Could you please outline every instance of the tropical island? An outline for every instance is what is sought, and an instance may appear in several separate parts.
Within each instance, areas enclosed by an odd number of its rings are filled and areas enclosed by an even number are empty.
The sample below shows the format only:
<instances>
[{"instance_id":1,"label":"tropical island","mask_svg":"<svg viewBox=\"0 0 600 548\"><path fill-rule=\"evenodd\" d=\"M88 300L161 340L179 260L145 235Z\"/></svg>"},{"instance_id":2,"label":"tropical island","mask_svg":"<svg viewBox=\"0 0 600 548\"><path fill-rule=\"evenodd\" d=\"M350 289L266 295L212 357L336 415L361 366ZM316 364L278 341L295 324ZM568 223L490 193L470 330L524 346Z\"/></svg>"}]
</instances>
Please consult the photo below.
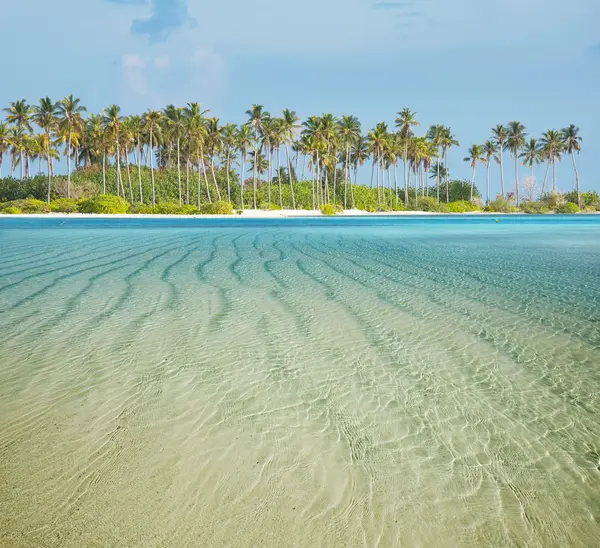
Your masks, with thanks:
<instances>
[{"instance_id":1,"label":"tropical island","mask_svg":"<svg viewBox=\"0 0 600 548\"><path fill-rule=\"evenodd\" d=\"M583 140L574 124L560 130L550 129L537 138L528 136L524 125L515 121L493 127L485 143L472 145L465 160L473 170L470 181L451 177L451 152L460 144L450 127L434 124L419 136L417 114L406 108L397 113L393 129L384 121L365 132L356 116L313 115L302 121L293 110L284 109L278 116L272 115L261 105L251 105L245 124L223 124L197 103L189 103L184 107L169 105L162 110L147 110L144 114L123 116L119 105L111 105L98 114L88 114L80 99L71 95L56 103L47 96L32 106L24 99L11 102L0 125L0 214L38 213L157 214L231 214L248 210L309 210L331 215L353 209L369 213L415 211L447 213L485 212L560 213L594 212L600 210L600 199L596 191L581 192L576 160ZM556 166L566 155L572 163L576 184L571 193L558 193ZM491 165L497 164L502 191L494 197L490 193ZM360 167L370 163L369 185L358 183ZM477 167L485 168L485 192L477 188ZM543 183L539 188L533 172L540 163L544 168ZM54 173L62 158L66 161L66 174ZM3 158L7 157L10 176L2 178ZM505 174L509 161L515 169L511 175ZM522 167L530 174L521 180Z\"/></svg>"}]
</instances>

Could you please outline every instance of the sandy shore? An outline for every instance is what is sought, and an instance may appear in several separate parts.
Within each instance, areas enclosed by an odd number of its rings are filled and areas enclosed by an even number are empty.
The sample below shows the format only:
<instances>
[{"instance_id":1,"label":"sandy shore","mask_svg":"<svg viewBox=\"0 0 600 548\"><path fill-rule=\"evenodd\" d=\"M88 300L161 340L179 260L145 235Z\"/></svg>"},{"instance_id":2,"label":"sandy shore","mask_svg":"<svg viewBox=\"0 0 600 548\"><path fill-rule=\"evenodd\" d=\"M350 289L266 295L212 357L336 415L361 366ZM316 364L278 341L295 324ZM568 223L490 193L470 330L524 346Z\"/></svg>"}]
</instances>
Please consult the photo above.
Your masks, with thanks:
<instances>
[{"instance_id":1,"label":"sandy shore","mask_svg":"<svg viewBox=\"0 0 600 548\"><path fill-rule=\"evenodd\" d=\"M248 219L259 218L287 218L310 217L327 217L318 210L257 210L247 209L242 212L231 215L207 215L203 214L193 215L158 214L94 214L70 213L15 214L7 215L4 217L17 218L40 218L53 217L76 218L170 218L244 218ZM415 211L378 212L372 213L356 209L351 209L335 215L335 217L348 216L427 216L450 215L470 215L474 216L487 215L506 215L501 213L480 212L458 213L446 213Z\"/></svg>"}]
</instances>

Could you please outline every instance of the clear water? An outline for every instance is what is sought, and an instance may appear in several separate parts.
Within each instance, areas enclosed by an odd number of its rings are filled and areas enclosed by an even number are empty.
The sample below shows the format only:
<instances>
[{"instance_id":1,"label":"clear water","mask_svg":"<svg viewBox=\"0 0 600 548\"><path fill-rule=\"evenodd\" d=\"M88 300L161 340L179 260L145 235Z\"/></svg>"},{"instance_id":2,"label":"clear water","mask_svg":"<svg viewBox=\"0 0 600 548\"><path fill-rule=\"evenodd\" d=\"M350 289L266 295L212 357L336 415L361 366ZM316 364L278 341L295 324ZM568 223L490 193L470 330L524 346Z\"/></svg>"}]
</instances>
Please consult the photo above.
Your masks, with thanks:
<instances>
[{"instance_id":1,"label":"clear water","mask_svg":"<svg viewBox=\"0 0 600 548\"><path fill-rule=\"evenodd\" d=\"M403 218L263 220L191 220L1 219L0 229L0 546L205 546L209 547L600 546L600 217L486 217L473 218Z\"/></svg>"}]
</instances>

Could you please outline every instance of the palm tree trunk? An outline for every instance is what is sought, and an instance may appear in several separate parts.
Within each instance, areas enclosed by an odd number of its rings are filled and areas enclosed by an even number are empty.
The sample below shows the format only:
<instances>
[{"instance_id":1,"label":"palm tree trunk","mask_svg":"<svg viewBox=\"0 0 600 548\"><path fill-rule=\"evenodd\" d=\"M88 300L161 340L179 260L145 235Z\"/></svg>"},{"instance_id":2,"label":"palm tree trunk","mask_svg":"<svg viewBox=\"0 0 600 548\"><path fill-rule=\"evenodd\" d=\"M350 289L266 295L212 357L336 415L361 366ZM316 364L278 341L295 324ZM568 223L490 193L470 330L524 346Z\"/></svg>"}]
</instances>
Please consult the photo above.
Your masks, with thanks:
<instances>
[{"instance_id":1,"label":"palm tree trunk","mask_svg":"<svg viewBox=\"0 0 600 548\"><path fill-rule=\"evenodd\" d=\"M186 205L190 205L190 196L189 183L190 165L189 154L188 152L188 157L186 160Z\"/></svg>"},{"instance_id":2,"label":"palm tree trunk","mask_svg":"<svg viewBox=\"0 0 600 548\"><path fill-rule=\"evenodd\" d=\"M281 183L282 175L281 171L280 154L280 147L278 147L277 152L277 163L278 167L277 171L278 175L279 199L280 203L280 208L283 209L282 194L282 181Z\"/></svg>"},{"instance_id":3,"label":"palm tree trunk","mask_svg":"<svg viewBox=\"0 0 600 548\"><path fill-rule=\"evenodd\" d=\"M116 161L117 183L117 194L118 196L122 185L122 182L120 166L120 153L119 146L118 137L117 135L116 146Z\"/></svg>"},{"instance_id":4,"label":"palm tree trunk","mask_svg":"<svg viewBox=\"0 0 600 548\"><path fill-rule=\"evenodd\" d=\"M210 193L207 173L206 172L206 167L204 161L204 159L203 146L201 141L200 146L200 158L202 166L202 170L204 177L207 194L209 204L210 203L212 203L212 199Z\"/></svg>"},{"instance_id":5,"label":"palm tree trunk","mask_svg":"<svg viewBox=\"0 0 600 548\"><path fill-rule=\"evenodd\" d=\"M71 129L69 128L68 136L67 157L67 198L70 198L71 178L71 157L70 153L71 147Z\"/></svg>"},{"instance_id":6,"label":"palm tree trunk","mask_svg":"<svg viewBox=\"0 0 600 548\"><path fill-rule=\"evenodd\" d=\"M106 194L106 152L104 148L103 150L103 155L102 170L103 190L103 194Z\"/></svg>"},{"instance_id":7,"label":"palm tree trunk","mask_svg":"<svg viewBox=\"0 0 600 548\"><path fill-rule=\"evenodd\" d=\"M142 186L141 171L141 167L140 163L141 159L140 140L138 134L137 141L137 149L138 147L137 161L138 175L139 191L140 203L143 203L143 193Z\"/></svg>"},{"instance_id":8,"label":"palm tree trunk","mask_svg":"<svg viewBox=\"0 0 600 548\"><path fill-rule=\"evenodd\" d=\"M346 154L344 164L344 210L348 209L347 208L347 194L348 178L349 174L348 170L349 164L349 145L347 142L346 147Z\"/></svg>"},{"instance_id":9,"label":"palm tree trunk","mask_svg":"<svg viewBox=\"0 0 600 548\"><path fill-rule=\"evenodd\" d=\"M470 188L470 200L472 203L473 197L473 192L475 177L476 165L473 165L472 178Z\"/></svg>"},{"instance_id":10,"label":"palm tree trunk","mask_svg":"<svg viewBox=\"0 0 600 548\"><path fill-rule=\"evenodd\" d=\"M436 177L437 182L436 186L437 186L436 190L437 194L437 199L439 203L440 199L440 182L441 184L440 177L440 161L438 160L436 164L437 178Z\"/></svg>"},{"instance_id":11,"label":"palm tree trunk","mask_svg":"<svg viewBox=\"0 0 600 548\"><path fill-rule=\"evenodd\" d=\"M557 193L557 189L556 170L556 158L554 155L552 159L553 169L553 192Z\"/></svg>"},{"instance_id":12,"label":"palm tree trunk","mask_svg":"<svg viewBox=\"0 0 600 548\"><path fill-rule=\"evenodd\" d=\"M241 153L242 161L241 159L240 184L241 208L242 210L244 210L244 183L245 161L245 153L243 152Z\"/></svg>"},{"instance_id":13,"label":"palm tree trunk","mask_svg":"<svg viewBox=\"0 0 600 548\"><path fill-rule=\"evenodd\" d=\"M257 181L258 153L258 149L255 143L254 152L254 156L253 179L253 204L255 211L257 208L257 201L256 197L257 193Z\"/></svg>"},{"instance_id":14,"label":"palm tree trunk","mask_svg":"<svg viewBox=\"0 0 600 548\"><path fill-rule=\"evenodd\" d=\"M503 146L504 145L500 144L500 162L501 182L501 186L502 198L506 198L503 170Z\"/></svg>"},{"instance_id":15,"label":"palm tree trunk","mask_svg":"<svg viewBox=\"0 0 600 548\"><path fill-rule=\"evenodd\" d=\"M47 131L46 138L46 151L47 155L48 171L48 183L47 202L49 205L51 198L51 169L49 147L49 134Z\"/></svg>"},{"instance_id":16,"label":"palm tree trunk","mask_svg":"<svg viewBox=\"0 0 600 548\"><path fill-rule=\"evenodd\" d=\"M549 172L550 168L550 159L548 159L547 167L541 192L540 196L542 196L543 197L546 185Z\"/></svg>"},{"instance_id":17,"label":"palm tree trunk","mask_svg":"<svg viewBox=\"0 0 600 548\"><path fill-rule=\"evenodd\" d=\"M335 207L336 203L336 199L337 173L337 158L334 151L334 153L333 180L333 204Z\"/></svg>"},{"instance_id":18,"label":"palm tree trunk","mask_svg":"<svg viewBox=\"0 0 600 548\"><path fill-rule=\"evenodd\" d=\"M127 171L128 182L130 193L130 203L133 203L134 200L133 195L131 176L129 166L129 160L128 156L129 156L127 148L126 147L125 152L126 169Z\"/></svg>"},{"instance_id":19,"label":"palm tree trunk","mask_svg":"<svg viewBox=\"0 0 600 548\"><path fill-rule=\"evenodd\" d=\"M268 203L271 204L271 195L272 173L272 152L268 138L266 142L267 146L268 171Z\"/></svg>"},{"instance_id":20,"label":"palm tree trunk","mask_svg":"<svg viewBox=\"0 0 600 548\"><path fill-rule=\"evenodd\" d=\"M23 150L21 150L20 153L20 181L23 182L24 174L24 165L23 154Z\"/></svg>"},{"instance_id":21,"label":"palm tree trunk","mask_svg":"<svg viewBox=\"0 0 600 548\"><path fill-rule=\"evenodd\" d=\"M287 159L288 167L289 182L292 202L292 207L294 210L296 209L294 192L293 185L293 179L290 159L289 150L289 146L287 142L286 142L285 146L286 150L286 155Z\"/></svg>"},{"instance_id":22,"label":"palm tree trunk","mask_svg":"<svg viewBox=\"0 0 600 548\"><path fill-rule=\"evenodd\" d=\"M150 129L150 148L148 152L150 166L151 174L152 199L152 205L153 209L156 205L155 184L154 174L153 157L152 150L153 152L153 133Z\"/></svg>"},{"instance_id":23,"label":"palm tree trunk","mask_svg":"<svg viewBox=\"0 0 600 548\"><path fill-rule=\"evenodd\" d=\"M397 163L397 159L394 163L394 178L395 198L395 205L397 208L398 204L398 188Z\"/></svg>"},{"instance_id":24,"label":"palm tree trunk","mask_svg":"<svg viewBox=\"0 0 600 548\"><path fill-rule=\"evenodd\" d=\"M489 157L486 163L486 205L490 204L489 203L489 176L491 159Z\"/></svg>"},{"instance_id":25,"label":"palm tree trunk","mask_svg":"<svg viewBox=\"0 0 600 548\"><path fill-rule=\"evenodd\" d=\"M407 166L408 144L409 143L405 143L404 154L403 162L404 176L404 181L405 205L408 204L408 188L407 167Z\"/></svg>"},{"instance_id":26,"label":"palm tree trunk","mask_svg":"<svg viewBox=\"0 0 600 548\"><path fill-rule=\"evenodd\" d=\"M519 191L519 183L518 162L518 152L516 149L514 153L515 157L515 166L516 188L516 204L518 208L520 200Z\"/></svg>"},{"instance_id":27,"label":"palm tree trunk","mask_svg":"<svg viewBox=\"0 0 600 548\"><path fill-rule=\"evenodd\" d=\"M447 155L448 151L449 150L445 149L444 154L444 166L446 185L446 203L449 203L449 176L447 168Z\"/></svg>"},{"instance_id":28,"label":"palm tree trunk","mask_svg":"<svg viewBox=\"0 0 600 548\"><path fill-rule=\"evenodd\" d=\"M200 198L201 194L201 166L200 159L199 157L197 168L198 168L197 187L197 206L198 210L200 210L201 200Z\"/></svg>"},{"instance_id":29,"label":"palm tree trunk","mask_svg":"<svg viewBox=\"0 0 600 548\"><path fill-rule=\"evenodd\" d=\"M214 169L214 149L211 154L210 162L211 172L216 191L217 195L217 200L221 202L221 197L219 188L217 182Z\"/></svg>"},{"instance_id":30,"label":"palm tree trunk","mask_svg":"<svg viewBox=\"0 0 600 548\"><path fill-rule=\"evenodd\" d=\"M579 175L575 159L574 152L575 151L571 150L571 155L575 173L576 179L576 187L578 202L578 206L580 210L582 206L580 187Z\"/></svg>"},{"instance_id":31,"label":"palm tree trunk","mask_svg":"<svg viewBox=\"0 0 600 548\"><path fill-rule=\"evenodd\" d=\"M315 194L315 189L316 169L314 163L315 162L312 162L311 171L311 177L312 199L312 210L316 209ZM311 161L313 160L312 155L311 153Z\"/></svg>"},{"instance_id":32,"label":"palm tree trunk","mask_svg":"<svg viewBox=\"0 0 600 548\"><path fill-rule=\"evenodd\" d=\"M390 176L391 164L387 169L388 186L389 194L389 205L391 211L393 208L393 196L391 184L391 174Z\"/></svg>"},{"instance_id":33,"label":"palm tree trunk","mask_svg":"<svg viewBox=\"0 0 600 548\"><path fill-rule=\"evenodd\" d=\"M227 185L228 199L228 203L231 203L231 198L230 177L230 150L228 147L227 151L226 164L226 171L227 171L226 175Z\"/></svg>"},{"instance_id":34,"label":"palm tree trunk","mask_svg":"<svg viewBox=\"0 0 600 548\"><path fill-rule=\"evenodd\" d=\"M181 181L180 158L180 139L178 134L176 143L177 145L177 160L178 182L178 189L179 205L181 208L182 204L182 190Z\"/></svg>"}]
</instances>

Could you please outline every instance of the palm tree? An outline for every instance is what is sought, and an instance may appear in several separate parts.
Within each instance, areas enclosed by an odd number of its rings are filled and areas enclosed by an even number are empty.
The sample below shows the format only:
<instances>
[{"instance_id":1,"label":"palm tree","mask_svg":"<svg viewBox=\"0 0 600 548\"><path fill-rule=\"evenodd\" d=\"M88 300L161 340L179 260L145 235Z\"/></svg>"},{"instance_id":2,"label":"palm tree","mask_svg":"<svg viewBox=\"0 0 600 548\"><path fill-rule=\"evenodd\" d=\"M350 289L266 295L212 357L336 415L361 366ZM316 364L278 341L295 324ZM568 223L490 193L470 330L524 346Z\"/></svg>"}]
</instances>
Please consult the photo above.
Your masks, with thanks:
<instances>
[{"instance_id":1,"label":"palm tree","mask_svg":"<svg viewBox=\"0 0 600 548\"><path fill-rule=\"evenodd\" d=\"M498 152L498 146L496 142L492 140L486 140L483 146L483 154L485 159L486 169L486 205L489 204L489 176L491 160Z\"/></svg>"},{"instance_id":2,"label":"palm tree","mask_svg":"<svg viewBox=\"0 0 600 548\"><path fill-rule=\"evenodd\" d=\"M181 166L180 165L180 143L181 135L184 129L184 119L183 108L176 107L170 103L163 111L166 123L173 133L176 139L177 155L178 188L179 192L179 205L182 206Z\"/></svg>"},{"instance_id":3,"label":"palm tree","mask_svg":"<svg viewBox=\"0 0 600 548\"><path fill-rule=\"evenodd\" d=\"M449 200L449 179L450 173L448 167L448 153L449 149L453 146L459 146L460 143L455 138L450 127L444 126L442 133L441 140L441 147L443 152L444 164L444 168L446 175L445 179L446 197L446 202L450 201Z\"/></svg>"},{"instance_id":4,"label":"palm tree","mask_svg":"<svg viewBox=\"0 0 600 548\"><path fill-rule=\"evenodd\" d=\"M540 161L540 147L537 138L531 138L524 144L523 151L520 156L523 160L522 165L530 167L530 175L533 182L534 174L534 165ZM534 187L532 182L531 189L533 195Z\"/></svg>"},{"instance_id":5,"label":"palm tree","mask_svg":"<svg viewBox=\"0 0 600 548\"><path fill-rule=\"evenodd\" d=\"M215 155L222 145L222 140L221 129L218 118L211 118L207 120L207 142L210 153L210 164L211 172L217 195L217 198L220 202L221 197L214 170L214 161Z\"/></svg>"},{"instance_id":6,"label":"palm tree","mask_svg":"<svg viewBox=\"0 0 600 548\"><path fill-rule=\"evenodd\" d=\"M270 117L269 113L265 111L263 105L253 104L250 110L246 110L246 114L249 118L249 124L255 130L256 138L254 141L254 155L258 153L259 142L262 136L263 130L263 124L266 119ZM253 170L253 185L254 205L254 209L257 209L256 197L257 189L257 172L256 167Z\"/></svg>"},{"instance_id":7,"label":"palm tree","mask_svg":"<svg viewBox=\"0 0 600 548\"><path fill-rule=\"evenodd\" d=\"M506 147L511 151L515 161L515 171L516 193L516 205L519 206L520 199L519 198L519 181L518 164L519 152L524 146L526 141L525 138L527 134L525 131L525 126L517 121L513 121L508 124Z\"/></svg>"},{"instance_id":8,"label":"palm tree","mask_svg":"<svg viewBox=\"0 0 600 548\"><path fill-rule=\"evenodd\" d=\"M4 154L8 151L9 147L9 135L8 124L0 122L0 178L2 178L2 166Z\"/></svg>"},{"instance_id":9,"label":"palm tree","mask_svg":"<svg viewBox=\"0 0 600 548\"><path fill-rule=\"evenodd\" d=\"M581 210L582 204L580 188L579 175L575 159L575 152L579 153L581 149L581 145L582 139L579 135L579 128L572 124L570 126L562 130L562 134L564 149L571 155L576 179L576 188L578 200L578 206Z\"/></svg>"},{"instance_id":10,"label":"palm tree","mask_svg":"<svg viewBox=\"0 0 600 548\"><path fill-rule=\"evenodd\" d=\"M242 124L237 133L237 147L240 152L241 159L240 172L240 189L241 207L244 211L244 184L245 164L249 147L254 140L254 132L252 128L249 124Z\"/></svg>"},{"instance_id":11,"label":"palm tree","mask_svg":"<svg viewBox=\"0 0 600 548\"><path fill-rule=\"evenodd\" d=\"M34 107L34 113L32 118L39 127L44 130L44 142L48 166L48 183L47 202L50 203L51 193L51 171L50 148L51 133L57 128L58 119L57 118L57 104L48 97L40 98L40 104Z\"/></svg>"},{"instance_id":12,"label":"palm tree","mask_svg":"<svg viewBox=\"0 0 600 548\"><path fill-rule=\"evenodd\" d=\"M117 188L117 195L119 195L122 184L122 181L120 167L120 151L119 134L122 126L123 118L120 113L120 106L113 104L103 110L103 120L106 131L112 134L113 141L115 145L116 160Z\"/></svg>"},{"instance_id":13,"label":"palm tree","mask_svg":"<svg viewBox=\"0 0 600 548\"><path fill-rule=\"evenodd\" d=\"M58 103L58 108L60 119L60 124L64 130L66 130L68 135L67 140L67 149L66 153L67 159L67 197L70 198L71 182L71 155L72 135L74 130L80 130L83 125L82 113L86 111L85 107L80 105L80 98L75 98L72 94L64 98Z\"/></svg>"},{"instance_id":14,"label":"palm tree","mask_svg":"<svg viewBox=\"0 0 600 548\"><path fill-rule=\"evenodd\" d=\"M288 109L282 109L282 126L284 141L283 141L286 151L286 156L288 168L290 189L292 202L292 208L296 210L293 184L293 172L290 160L289 146L294 144L296 137L296 132L299 127L299 118L295 112Z\"/></svg>"},{"instance_id":15,"label":"palm tree","mask_svg":"<svg viewBox=\"0 0 600 548\"><path fill-rule=\"evenodd\" d=\"M231 203L231 188L230 181L231 159L237 146L237 126L234 124L226 124L222 129L222 142L225 153L225 163L228 199L228 203ZM270 194L269 199L270 201Z\"/></svg>"},{"instance_id":16,"label":"palm tree","mask_svg":"<svg viewBox=\"0 0 600 548\"><path fill-rule=\"evenodd\" d=\"M197 204L200 209L200 197L201 173L203 173L204 177L207 194L207 198L210 204L212 201L209 188L208 179L204 162L204 146L207 136L206 121L205 116L210 110L202 110L200 103L192 102L187 104L184 110L184 115L187 121L188 130L191 138L196 148L196 154L198 162L197 197Z\"/></svg>"},{"instance_id":17,"label":"palm tree","mask_svg":"<svg viewBox=\"0 0 600 548\"><path fill-rule=\"evenodd\" d=\"M474 200L473 199L473 192L474 188L475 178L477 163L482 163L486 161L484 154L484 147L480 145L476 144L470 148L468 152L469 156L463 160L469 162L472 168L472 175L470 191L470 201Z\"/></svg>"},{"instance_id":18,"label":"palm tree","mask_svg":"<svg viewBox=\"0 0 600 548\"><path fill-rule=\"evenodd\" d=\"M494 128L492 128L492 141L495 142L498 148L498 154L501 178L501 187L502 197L506 197L505 190L504 178L503 169L503 152L505 148L507 139L508 139L507 128L500 124L499 124Z\"/></svg>"},{"instance_id":19,"label":"palm tree","mask_svg":"<svg viewBox=\"0 0 600 548\"><path fill-rule=\"evenodd\" d=\"M148 110L143 117L144 126L149 135L149 157L151 173L152 201L152 207L156 207L156 194L155 190L154 167L153 163L154 147L153 137L155 132L160 132L160 123L162 119L162 114L157 111Z\"/></svg>"},{"instance_id":20,"label":"palm tree","mask_svg":"<svg viewBox=\"0 0 600 548\"><path fill-rule=\"evenodd\" d=\"M21 133L26 131L31 132L32 130L31 122L34 111L31 106L30 107L24 98L10 103L10 107L3 109L7 114L6 120L8 124L13 124ZM23 155L23 151L20 152L21 174L21 181L23 181L23 170L24 166Z\"/></svg>"},{"instance_id":21,"label":"palm tree","mask_svg":"<svg viewBox=\"0 0 600 548\"><path fill-rule=\"evenodd\" d=\"M441 157L442 151L441 152L444 133L444 125L431 125L427 133L427 137L432 143L434 147L438 150L438 153ZM441 162L435 162L436 176L437 181L436 185L437 189L437 200L440 201L440 185L441 187L440 168L442 167Z\"/></svg>"},{"instance_id":22,"label":"palm tree","mask_svg":"<svg viewBox=\"0 0 600 548\"><path fill-rule=\"evenodd\" d=\"M412 136L412 126L418 126L419 124L415 117L416 113L407 108L405 108L399 112L395 121L397 127L404 142L404 157L403 155L404 170L405 205L408 202L408 186L407 171L408 151L409 141Z\"/></svg>"},{"instance_id":23,"label":"palm tree","mask_svg":"<svg viewBox=\"0 0 600 548\"><path fill-rule=\"evenodd\" d=\"M344 209L347 209L347 192L348 182L350 178L350 153L351 145L357 140L360 135L361 131L360 121L354 116L342 116L339 122L339 132L345 152L343 163L344 167Z\"/></svg>"},{"instance_id":24,"label":"palm tree","mask_svg":"<svg viewBox=\"0 0 600 548\"><path fill-rule=\"evenodd\" d=\"M139 193L139 202L143 204L143 193L141 173L141 163L142 147L141 143L143 132L143 120L141 116L137 115L131 115L128 120L129 129L131 133L135 143L134 145L136 150L135 154L135 158L137 166Z\"/></svg>"},{"instance_id":25,"label":"palm tree","mask_svg":"<svg viewBox=\"0 0 600 548\"><path fill-rule=\"evenodd\" d=\"M543 157L548 161L548 165L544 181L541 192L543 196L545 189L546 181L549 169L552 164L553 170L553 192L557 192L556 179L556 160L560 161L562 152L564 147L564 143L560 132L556 130L547 130L542 136L540 141Z\"/></svg>"}]
</instances>

